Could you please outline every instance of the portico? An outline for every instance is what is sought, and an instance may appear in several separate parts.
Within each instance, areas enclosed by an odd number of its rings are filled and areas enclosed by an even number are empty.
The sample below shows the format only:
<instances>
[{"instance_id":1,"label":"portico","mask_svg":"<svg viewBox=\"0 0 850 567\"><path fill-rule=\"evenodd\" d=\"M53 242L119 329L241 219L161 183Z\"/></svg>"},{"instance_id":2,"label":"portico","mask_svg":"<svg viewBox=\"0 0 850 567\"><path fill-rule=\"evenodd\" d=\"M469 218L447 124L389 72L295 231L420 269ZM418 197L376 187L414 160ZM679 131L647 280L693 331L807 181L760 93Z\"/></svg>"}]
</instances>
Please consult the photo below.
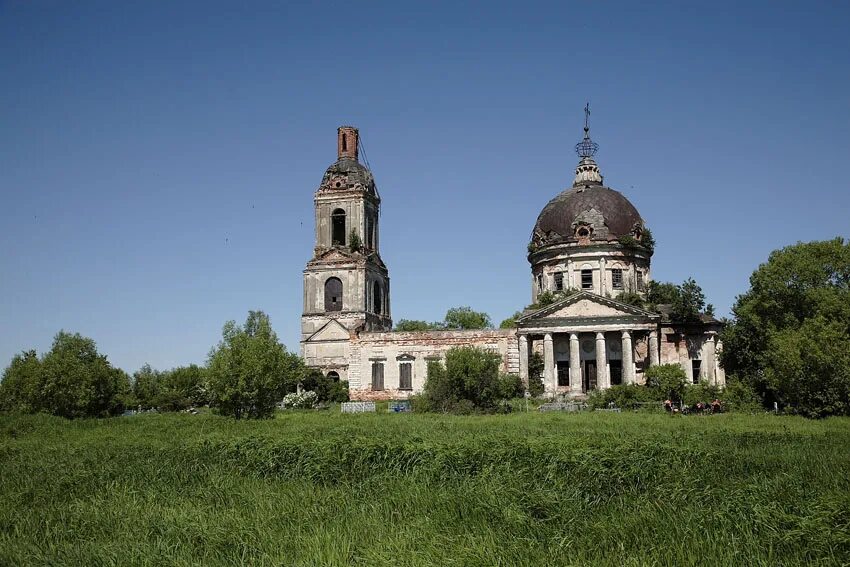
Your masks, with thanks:
<instances>
[{"instance_id":1,"label":"portico","mask_svg":"<svg viewBox=\"0 0 850 567\"><path fill-rule=\"evenodd\" d=\"M544 385L547 393L580 396L594 389L608 388L613 385L642 382L642 370L654 360L657 364L658 354L650 355L650 335L657 332L660 315L588 292L577 292L569 297L521 317L518 321L518 336L520 355L520 376L527 383L529 358L535 345L541 343L544 363Z\"/></svg>"}]
</instances>

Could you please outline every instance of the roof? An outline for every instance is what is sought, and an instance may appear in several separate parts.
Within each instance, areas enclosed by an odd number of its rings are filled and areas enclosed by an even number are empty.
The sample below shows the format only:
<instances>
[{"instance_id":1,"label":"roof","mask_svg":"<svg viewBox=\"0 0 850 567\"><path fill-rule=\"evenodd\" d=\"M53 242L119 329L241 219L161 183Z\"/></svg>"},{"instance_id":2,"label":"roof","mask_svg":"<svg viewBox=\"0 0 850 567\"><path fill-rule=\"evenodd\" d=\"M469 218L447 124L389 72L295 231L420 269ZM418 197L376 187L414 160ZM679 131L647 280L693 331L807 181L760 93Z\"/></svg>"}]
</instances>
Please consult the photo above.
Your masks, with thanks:
<instances>
[{"instance_id":1,"label":"roof","mask_svg":"<svg viewBox=\"0 0 850 567\"><path fill-rule=\"evenodd\" d=\"M341 157L327 169L323 176L320 189L325 190L339 190L362 189L372 194L376 194L376 187L373 175L369 169L355 159L350 157Z\"/></svg>"},{"instance_id":2,"label":"roof","mask_svg":"<svg viewBox=\"0 0 850 567\"><path fill-rule=\"evenodd\" d=\"M579 240L576 234L579 225L587 225L592 229L589 240L600 240L605 241L616 240L620 237L634 234L636 227L643 227L644 222L634 205L618 191L599 185L586 185L567 189L554 198L543 208L535 224L532 236L546 240Z\"/></svg>"}]
</instances>

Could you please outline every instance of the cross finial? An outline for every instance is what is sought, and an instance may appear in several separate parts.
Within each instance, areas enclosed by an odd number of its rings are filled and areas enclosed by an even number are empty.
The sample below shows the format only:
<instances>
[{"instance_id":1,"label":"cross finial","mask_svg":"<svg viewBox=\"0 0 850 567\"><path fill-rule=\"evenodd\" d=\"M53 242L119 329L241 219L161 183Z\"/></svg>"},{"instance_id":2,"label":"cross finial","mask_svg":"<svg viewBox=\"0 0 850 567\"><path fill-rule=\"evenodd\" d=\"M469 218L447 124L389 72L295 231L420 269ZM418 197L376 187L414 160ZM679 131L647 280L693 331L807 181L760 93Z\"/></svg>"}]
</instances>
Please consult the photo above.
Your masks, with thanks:
<instances>
[{"instance_id":1,"label":"cross finial","mask_svg":"<svg viewBox=\"0 0 850 567\"><path fill-rule=\"evenodd\" d=\"M585 137L588 137L589 127L588 123L589 123L590 108L589 103L590 102L587 102L585 108L584 106L585 120L585 124L584 129L585 133Z\"/></svg>"}]
</instances>

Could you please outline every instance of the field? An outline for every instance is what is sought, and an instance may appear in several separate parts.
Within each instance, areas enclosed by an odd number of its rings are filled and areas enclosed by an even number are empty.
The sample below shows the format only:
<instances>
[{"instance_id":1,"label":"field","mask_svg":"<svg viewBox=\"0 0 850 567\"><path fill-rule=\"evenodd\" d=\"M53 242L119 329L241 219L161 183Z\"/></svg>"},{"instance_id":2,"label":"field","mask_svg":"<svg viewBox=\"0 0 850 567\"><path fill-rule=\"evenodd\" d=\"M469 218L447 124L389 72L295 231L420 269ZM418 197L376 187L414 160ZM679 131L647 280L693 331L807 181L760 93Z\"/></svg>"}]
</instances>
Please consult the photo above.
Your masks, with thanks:
<instances>
[{"instance_id":1,"label":"field","mask_svg":"<svg viewBox=\"0 0 850 567\"><path fill-rule=\"evenodd\" d=\"M675 417L659 414L520 414L486 417L410 415L345 415L326 413L290 413L265 422L239 422L211 415L154 415L72 422L50 417L0 415L0 565L187 565L191 564L268 565L751 565L848 564L850 560L850 420L809 421L790 417L732 415Z\"/></svg>"}]
</instances>

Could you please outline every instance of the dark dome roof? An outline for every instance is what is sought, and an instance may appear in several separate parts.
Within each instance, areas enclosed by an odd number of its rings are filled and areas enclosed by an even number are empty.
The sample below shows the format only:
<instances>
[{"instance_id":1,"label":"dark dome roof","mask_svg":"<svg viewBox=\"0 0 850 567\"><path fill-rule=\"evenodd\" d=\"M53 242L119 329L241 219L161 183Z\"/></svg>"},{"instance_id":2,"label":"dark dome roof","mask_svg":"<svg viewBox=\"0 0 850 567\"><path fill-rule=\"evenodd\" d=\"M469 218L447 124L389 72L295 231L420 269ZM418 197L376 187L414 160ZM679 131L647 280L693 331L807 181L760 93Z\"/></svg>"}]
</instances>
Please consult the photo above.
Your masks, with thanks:
<instances>
[{"instance_id":1,"label":"dark dome roof","mask_svg":"<svg viewBox=\"0 0 850 567\"><path fill-rule=\"evenodd\" d=\"M325 171L321 184L321 189L328 190L338 190L363 189L373 194L376 193L375 183L372 174L368 168L361 164L356 159L349 157L341 157Z\"/></svg>"},{"instance_id":2,"label":"dark dome roof","mask_svg":"<svg viewBox=\"0 0 850 567\"><path fill-rule=\"evenodd\" d=\"M643 220L637 210L627 198L617 191L600 185L578 186L564 191L551 200L543 209L539 215L532 234L532 241L542 245L552 240L578 240L576 235L579 225L586 225L591 229L590 240L606 241L615 240L622 236L633 235L636 226L643 227Z\"/></svg>"}]
</instances>

